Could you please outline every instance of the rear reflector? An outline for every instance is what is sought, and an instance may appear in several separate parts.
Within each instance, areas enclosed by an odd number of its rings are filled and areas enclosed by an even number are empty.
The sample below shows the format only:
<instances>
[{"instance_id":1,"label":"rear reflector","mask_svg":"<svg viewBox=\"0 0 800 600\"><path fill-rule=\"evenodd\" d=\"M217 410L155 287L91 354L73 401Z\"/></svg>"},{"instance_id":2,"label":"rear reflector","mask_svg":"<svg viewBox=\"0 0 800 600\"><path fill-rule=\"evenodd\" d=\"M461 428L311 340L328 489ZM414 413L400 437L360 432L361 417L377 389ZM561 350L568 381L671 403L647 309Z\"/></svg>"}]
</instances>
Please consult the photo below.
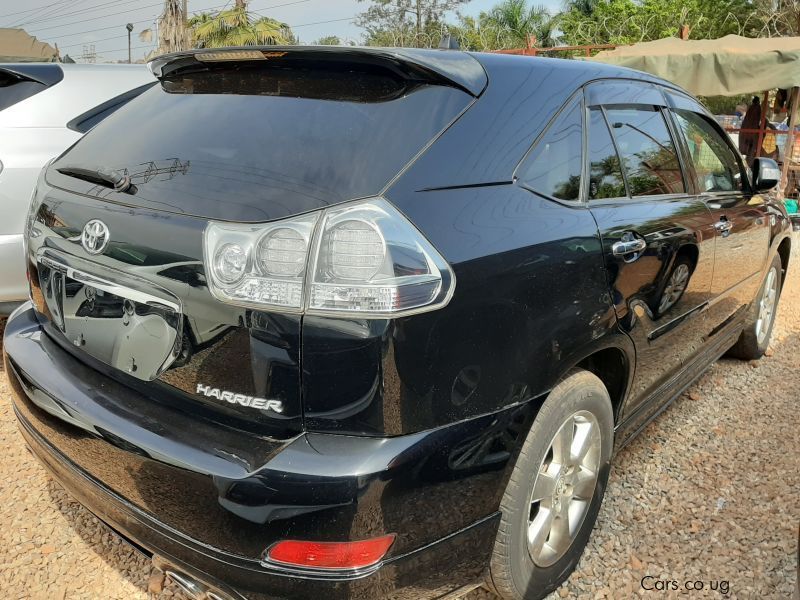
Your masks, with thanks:
<instances>
[{"instance_id":1,"label":"rear reflector","mask_svg":"<svg viewBox=\"0 0 800 600\"><path fill-rule=\"evenodd\" d=\"M328 569L356 569L371 566L379 562L384 556L394 541L395 533L377 538L353 542L320 542L289 540L279 542L270 548L268 552L268 557L270 561L301 567Z\"/></svg>"}]
</instances>

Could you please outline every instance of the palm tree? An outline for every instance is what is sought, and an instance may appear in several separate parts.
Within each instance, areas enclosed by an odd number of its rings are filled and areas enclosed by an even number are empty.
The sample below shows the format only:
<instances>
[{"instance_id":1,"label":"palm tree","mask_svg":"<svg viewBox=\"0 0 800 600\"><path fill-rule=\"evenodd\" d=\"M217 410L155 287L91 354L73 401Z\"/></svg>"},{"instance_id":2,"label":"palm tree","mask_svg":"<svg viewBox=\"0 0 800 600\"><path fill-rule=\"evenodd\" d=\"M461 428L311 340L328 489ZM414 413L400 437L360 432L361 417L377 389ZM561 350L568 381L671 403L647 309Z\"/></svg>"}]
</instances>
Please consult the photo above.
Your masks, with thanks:
<instances>
[{"instance_id":1,"label":"palm tree","mask_svg":"<svg viewBox=\"0 0 800 600\"><path fill-rule=\"evenodd\" d=\"M180 51L188 49L188 42L186 33L183 26L184 20L184 15L179 0L166 0L164 10L159 18L158 25L158 49L159 53L166 53Z\"/></svg>"},{"instance_id":2,"label":"palm tree","mask_svg":"<svg viewBox=\"0 0 800 600\"><path fill-rule=\"evenodd\" d=\"M237 0L236 4L233 8L213 14L207 13L200 13L192 17L188 23L193 45L198 48L211 48L232 46L291 44L294 40L290 27L286 24L271 18L255 15L249 12L244 1Z\"/></svg>"},{"instance_id":3,"label":"palm tree","mask_svg":"<svg viewBox=\"0 0 800 600\"><path fill-rule=\"evenodd\" d=\"M517 48L528 46L529 36L535 36L539 46L547 47L557 45L555 21L544 6L528 6L527 0L504 0L488 12L481 15L482 27L496 31L506 47Z\"/></svg>"},{"instance_id":4,"label":"palm tree","mask_svg":"<svg viewBox=\"0 0 800 600\"><path fill-rule=\"evenodd\" d=\"M564 3L564 12L576 11L587 17L593 14L597 0L566 0Z\"/></svg>"}]
</instances>

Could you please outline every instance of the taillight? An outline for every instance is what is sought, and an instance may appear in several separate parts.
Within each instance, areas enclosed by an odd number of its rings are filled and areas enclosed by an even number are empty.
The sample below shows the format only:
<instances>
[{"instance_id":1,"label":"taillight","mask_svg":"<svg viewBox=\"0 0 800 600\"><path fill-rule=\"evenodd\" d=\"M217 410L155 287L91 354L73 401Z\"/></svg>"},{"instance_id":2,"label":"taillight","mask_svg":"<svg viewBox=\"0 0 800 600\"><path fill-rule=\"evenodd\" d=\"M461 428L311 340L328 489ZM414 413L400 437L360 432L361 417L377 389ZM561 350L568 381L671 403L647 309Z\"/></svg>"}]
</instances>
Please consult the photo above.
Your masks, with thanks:
<instances>
[{"instance_id":1,"label":"taillight","mask_svg":"<svg viewBox=\"0 0 800 600\"><path fill-rule=\"evenodd\" d=\"M267 554L269 561L299 567L325 569L359 569L375 565L384 557L394 541L396 535L390 534L385 536L367 540L351 542L319 542L292 540L286 540L277 543L270 548Z\"/></svg>"},{"instance_id":2,"label":"taillight","mask_svg":"<svg viewBox=\"0 0 800 600\"><path fill-rule=\"evenodd\" d=\"M221 301L242 306L300 313L330 315L352 315L362 317L390 317L432 310L446 305L453 295L455 278L448 264L416 228L386 200L378 198L333 207L318 212L260 225L210 222L205 233L205 259L211 293Z\"/></svg>"}]
</instances>

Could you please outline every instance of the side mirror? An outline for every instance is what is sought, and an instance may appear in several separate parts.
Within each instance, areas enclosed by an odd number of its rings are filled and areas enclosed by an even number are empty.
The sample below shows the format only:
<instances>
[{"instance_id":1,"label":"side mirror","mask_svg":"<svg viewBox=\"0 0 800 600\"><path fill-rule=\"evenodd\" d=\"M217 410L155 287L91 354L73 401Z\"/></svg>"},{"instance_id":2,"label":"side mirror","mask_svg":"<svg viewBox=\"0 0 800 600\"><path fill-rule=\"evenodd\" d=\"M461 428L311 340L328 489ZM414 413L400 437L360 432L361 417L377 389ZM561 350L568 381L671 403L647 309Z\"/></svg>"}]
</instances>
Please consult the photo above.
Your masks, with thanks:
<instances>
[{"instance_id":1,"label":"side mirror","mask_svg":"<svg viewBox=\"0 0 800 600\"><path fill-rule=\"evenodd\" d=\"M777 186L781 177L781 172L777 164L774 160L767 158L755 158L752 169L753 177L753 186L757 192L766 191L771 189Z\"/></svg>"}]
</instances>

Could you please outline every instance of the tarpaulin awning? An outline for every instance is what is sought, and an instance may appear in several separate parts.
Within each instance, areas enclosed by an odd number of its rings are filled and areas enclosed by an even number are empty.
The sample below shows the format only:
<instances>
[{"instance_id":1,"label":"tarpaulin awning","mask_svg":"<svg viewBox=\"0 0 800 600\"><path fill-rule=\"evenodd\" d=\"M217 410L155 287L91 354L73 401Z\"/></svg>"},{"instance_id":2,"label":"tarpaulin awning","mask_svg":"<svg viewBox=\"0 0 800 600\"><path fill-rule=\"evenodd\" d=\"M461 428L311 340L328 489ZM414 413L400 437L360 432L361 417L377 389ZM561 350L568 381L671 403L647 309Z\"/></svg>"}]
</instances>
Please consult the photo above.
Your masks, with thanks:
<instances>
[{"instance_id":1,"label":"tarpaulin awning","mask_svg":"<svg viewBox=\"0 0 800 600\"><path fill-rule=\"evenodd\" d=\"M746 38L734 35L729 35L719 39L709 40L684 40L677 38L667 38L600 52L589 60L627 67L647 72L677 84L693 94L705 96L731 96L778 88L785 89L800 85L800 37L760 38Z\"/></svg>"},{"instance_id":2,"label":"tarpaulin awning","mask_svg":"<svg viewBox=\"0 0 800 600\"><path fill-rule=\"evenodd\" d=\"M46 43L38 40L21 29L13 28L0 28L0 62L54 62L58 60L58 50Z\"/></svg>"}]
</instances>

